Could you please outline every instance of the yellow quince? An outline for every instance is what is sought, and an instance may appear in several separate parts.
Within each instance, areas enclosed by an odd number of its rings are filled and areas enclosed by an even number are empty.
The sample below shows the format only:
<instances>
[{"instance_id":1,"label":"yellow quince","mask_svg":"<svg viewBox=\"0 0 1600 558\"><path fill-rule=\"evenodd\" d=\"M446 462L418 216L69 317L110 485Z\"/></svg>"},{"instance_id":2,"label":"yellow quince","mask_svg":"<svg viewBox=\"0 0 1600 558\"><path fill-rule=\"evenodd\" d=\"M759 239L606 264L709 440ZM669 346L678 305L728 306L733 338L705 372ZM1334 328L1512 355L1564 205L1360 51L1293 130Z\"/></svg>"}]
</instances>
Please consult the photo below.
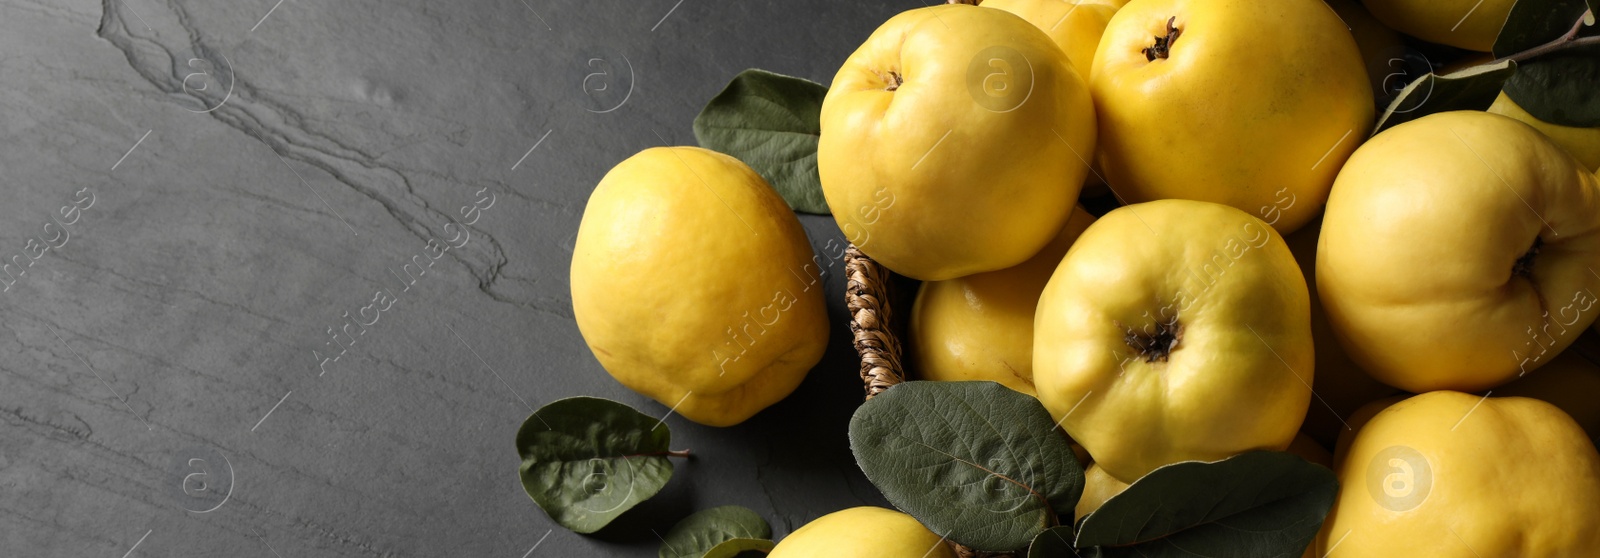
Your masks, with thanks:
<instances>
[{"instance_id":1,"label":"yellow quince","mask_svg":"<svg viewBox=\"0 0 1600 558\"><path fill-rule=\"evenodd\" d=\"M691 421L714 426L733 426L790 394L824 353L829 326L821 287L803 278L814 253L795 214L759 175L735 158L696 147L649 148L623 161L606 174L589 198L576 238L570 271L573 311L581 335L603 367L622 384L669 407Z\"/></svg>"}]
</instances>

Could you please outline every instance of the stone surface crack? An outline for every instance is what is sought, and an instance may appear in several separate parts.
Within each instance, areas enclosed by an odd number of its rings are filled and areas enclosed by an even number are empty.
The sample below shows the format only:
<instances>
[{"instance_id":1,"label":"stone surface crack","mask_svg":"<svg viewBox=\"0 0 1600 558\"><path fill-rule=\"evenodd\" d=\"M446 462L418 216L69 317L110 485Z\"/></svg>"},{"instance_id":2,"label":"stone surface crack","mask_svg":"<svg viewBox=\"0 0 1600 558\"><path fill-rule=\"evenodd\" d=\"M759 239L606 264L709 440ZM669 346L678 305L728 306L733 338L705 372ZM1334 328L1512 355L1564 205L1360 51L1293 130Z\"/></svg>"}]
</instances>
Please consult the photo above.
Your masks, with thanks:
<instances>
[{"instance_id":1,"label":"stone surface crack","mask_svg":"<svg viewBox=\"0 0 1600 558\"><path fill-rule=\"evenodd\" d=\"M93 429L77 415L67 415L77 424L59 424L49 419L28 415L22 407L0 407L0 416L7 417L7 422L20 427L11 417L26 424L51 429L66 434L74 439L87 440L93 433Z\"/></svg>"},{"instance_id":2,"label":"stone surface crack","mask_svg":"<svg viewBox=\"0 0 1600 558\"><path fill-rule=\"evenodd\" d=\"M171 1L166 3L167 14L143 14L148 19L173 18L188 33L188 50L176 52L154 41L134 34L131 29L143 30L143 26L126 20L116 0L102 0L102 16L96 35L120 50L134 72L160 91L190 107L211 107L205 114L219 122L255 138L285 160L315 167L350 189L375 202L419 240L418 251L429 240L444 237L442 227L458 217L435 209L415 191L413 172L405 172L381 163L376 155L361 150L334 136L313 130L306 116L289 106L278 102L230 70L217 75L231 75L231 97L216 90L198 91L184 87L184 79L192 73L188 60L179 56L189 54L214 63L227 58L192 25L184 7ZM474 275L478 289L497 301L550 312L536 301L518 299L495 288L508 259L499 241L483 231L469 226L474 242L446 253Z\"/></svg>"}]
</instances>

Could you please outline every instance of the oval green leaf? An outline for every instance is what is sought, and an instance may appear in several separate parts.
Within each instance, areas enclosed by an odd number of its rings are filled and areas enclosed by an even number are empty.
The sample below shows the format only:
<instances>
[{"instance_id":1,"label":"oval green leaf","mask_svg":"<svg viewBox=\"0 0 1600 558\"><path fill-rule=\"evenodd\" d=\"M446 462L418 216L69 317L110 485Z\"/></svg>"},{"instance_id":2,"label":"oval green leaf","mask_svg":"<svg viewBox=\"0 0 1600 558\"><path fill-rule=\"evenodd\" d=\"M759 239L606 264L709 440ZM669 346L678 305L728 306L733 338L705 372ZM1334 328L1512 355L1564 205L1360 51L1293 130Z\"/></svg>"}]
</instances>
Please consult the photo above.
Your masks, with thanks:
<instances>
[{"instance_id":1,"label":"oval green leaf","mask_svg":"<svg viewBox=\"0 0 1600 558\"><path fill-rule=\"evenodd\" d=\"M1046 530L1037 535L1028 547L1027 558L1081 558L1081 554L1072 544L1075 537L1074 528L1070 526L1057 526Z\"/></svg>"},{"instance_id":2,"label":"oval green leaf","mask_svg":"<svg viewBox=\"0 0 1600 558\"><path fill-rule=\"evenodd\" d=\"M1339 489L1334 472L1286 452L1255 451L1213 463L1185 462L1157 468L1080 521L1076 545L1081 548L1098 547L1099 556L1189 557L1202 556L1300 557L1319 529Z\"/></svg>"},{"instance_id":3,"label":"oval green leaf","mask_svg":"<svg viewBox=\"0 0 1600 558\"><path fill-rule=\"evenodd\" d=\"M1506 94L1531 115L1543 121L1564 126L1585 127L1600 127L1600 60L1600 43L1585 46L1573 47L1538 56L1520 64L1516 73L1505 85Z\"/></svg>"},{"instance_id":4,"label":"oval green leaf","mask_svg":"<svg viewBox=\"0 0 1600 558\"><path fill-rule=\"evenodd\" d=\"M1058 511L1070 514L1083 489L1083 471L1064 436L1056 432L1054 422L1038 400L993 382L937 382L915 381L898 384L857 408L849 427L850 446L863 472L890 502L942 536L981 551L1010 551L1023 548L1040 532L1056 524Z\"/></svg>"},{"instance_id":5,"label":"oval green leaf","mask_svg":"<svg viewBox=\"0 0 1600 558\"><path fill-rule=\"evenodd\" d=\"M1583 19L1589 8L1584 0L1516 0L1493 46L1493 55L1497 58L1505 58L1545 44L1562 37Z\"/></svg>"},{"instance_id":6,"label":"oval green leaf","mask_svg":"<svg viewBox=\"0 0 1600 558\"><path fill-rule=\"evenodd\" d=\"M1493 102L1506 82L1519 68L1514 61L1507 60L1493 64L1487 64L1441 76L1433 73L1428 73L1409 84L1398 93L1379 119L1373 131L1375 135L1390 127L1431 114L1456 110L1486 110Z\"/></svg>"},{"instance_id":7,"label":"oval green leaf","mask_svg":"<svg viewBox=\"0 0 1600 558\"><path fill-rule=\"evenodd\" d=\"M694 135L702 147L728 154L746 163L765 179L795 211L828 215L829 211L823 196L817 166L817 144L820 133L820 110L827 88L815 82L750 68L742 72L705 106L693 123Z\"/></svg>"},{"instance_id":8,"label":"oval green leaf","mask_svg":"<svg viewBox=\"0 0 1600 558\"><path fill-rule=\"evenodd\" d=\"M773 547L770 525L760 516L745 507L730 505L699 511L678 522L666 535L658 553L660 558L701 558L715 556L719 558L731 558L745 551L767 551Z\"/></svg>"},{"instance_id":9,"label":"oval green leaf","mask_svg":"<svg viewBox=\"0 0 1600 558\"><path fill-rule=\"evenodd\" d=\"M525 492L558 524L577 533L592 533L603 527L627 510L657 493L671 477L673 465L667 458L671 432L665 424L622 403L594 397L573 397L553 402L537 410L524 421L517 434L517 448L522 460L519 472Z\"/></svg>"}]
</instances>

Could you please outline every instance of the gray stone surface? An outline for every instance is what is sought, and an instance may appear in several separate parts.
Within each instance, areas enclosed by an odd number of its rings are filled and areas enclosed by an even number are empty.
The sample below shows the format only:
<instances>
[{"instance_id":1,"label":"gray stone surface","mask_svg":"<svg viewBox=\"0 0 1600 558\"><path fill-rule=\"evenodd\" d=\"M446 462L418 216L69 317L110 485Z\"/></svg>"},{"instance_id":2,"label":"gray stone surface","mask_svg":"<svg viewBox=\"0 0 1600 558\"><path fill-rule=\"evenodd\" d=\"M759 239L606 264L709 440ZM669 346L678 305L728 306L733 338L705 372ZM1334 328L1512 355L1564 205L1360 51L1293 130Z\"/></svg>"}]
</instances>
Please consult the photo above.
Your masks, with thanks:
<instances>
[{"instance_id":1,"label":"gray stone surface","mask_svg":"<svg viewBox=\"0 0 1600 558\"><path fill-rule=\"evenodd\" d=\"M827 82L846 55L884 19L919 2L668 0L323 1L3 0L0 88L0 255L26 271L0 297L0 556L240 556L654 556L660 533L691 511L724 504L743 504L771 520L780 536L822 513L883 500L856 470L845 440L847 419L861 396L843 313L841 262L827 276L834 328L828 355L793 396L741 426L713 430L670 416L676 445L696 451L661 494L594 537L557 528L521 490L512 438L531 408L580 393L618 399L653 414L668 411L611 381L587 351L571 318L567 273L574 235L589 191L612 164L646 147L694 142L689 126L700 106L742 68L758 67ZM387 286L397 298L336 362L329 333ZM456 244L404 291L395 275L433 239ZM815 247L840 237L830 217L803 218ZM495 200L468 228L450 224L481 195Z\"/></svg>"}]
</instances>

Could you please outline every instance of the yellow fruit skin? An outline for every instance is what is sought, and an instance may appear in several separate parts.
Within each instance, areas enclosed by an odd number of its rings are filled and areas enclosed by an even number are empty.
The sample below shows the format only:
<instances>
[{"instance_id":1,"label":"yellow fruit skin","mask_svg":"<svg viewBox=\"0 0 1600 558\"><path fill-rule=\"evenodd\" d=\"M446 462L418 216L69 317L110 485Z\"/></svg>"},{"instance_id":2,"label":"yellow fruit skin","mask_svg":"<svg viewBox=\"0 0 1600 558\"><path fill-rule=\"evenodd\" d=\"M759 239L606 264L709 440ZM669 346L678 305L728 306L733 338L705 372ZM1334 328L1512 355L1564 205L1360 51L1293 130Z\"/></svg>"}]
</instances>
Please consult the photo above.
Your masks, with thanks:
<instances>
[{"instance_id":1,"label":"yellow fruit skin","mask_svg":"<svg viewBox=\"0 0 1600 558\"><path fill-rule=\"evenodd\" d=\"M1479 391L1495 387L1554 358L1600 315L1600 281L1590 269L1600 269L1600 191L1594 175L1528 125L1506 117L1477 111L1459 111L1431 115L1389 129L1368 141L1343 168L1328 203L1317 251L1316 284L1330 324L1348 356L1376 379L1413 393L1444 389ZM1540 248L1525 276L1513 271L1539 238Z\"/></svg>"},{"instance_id":2,"label":"yellow fruit skin","mask_svg":"<svg viewBox=\"0 0 1600 558\"><path fill-rule=\"evenodd\" d=\"M1541 401L1517 397L1483 397L1451 391L1437 391L1411 397L1377 413L1353 436L1337 471L1341 489L1318 537L1319 554L1334 558L1363 558L1377 556L1425 556L1443 558L1478 558L1509 556L1552 558L1593 556L1600 547L1600 531L1593 527L1600 518L1600 456L1578 425L1557 408Z\"/></svg>"},{"instance_id":3,"label":"yellow fruit skin","mask_svg":"<svg viewBox=\"0 0 1600 558\"><path fill-rule=\"evenodd\" d=\"M1318 214L1339 167L1366 135L1373 121L1374 102L1361 54L1347 27L1321 0L1139 0L1120 9L1109 24L1097 51L1090 81L1100 127L1099 163L1112 190L1128 203L1177 198L1231 205L1266 221L1284 234L1295 230ZM1170 19L1181 32L1166 58L1147 59L1143 51L1166 33Z\"/></svg>"},{"instance_id":4,"label":"yellow fruit skin","mask_svg":"<svg viewBox=\"0 0 1600 558\"><path fill-rule=\"evenodd\" d=\"M967 5L941 5L902 12L881 26L846 62L835 77L821 108L818 166L825 198L847 240L890 269L920 280L943 280L1017 265L1039 251L1065 223L1075 202L1096 143L1093 107L1085 85L1060 50L1043 32L1008 12ZM896 74L904 83L889 91Z\"/></svg>"},{"instance_id":5,"label":"yellow fruit skin","mask_svg":"<svg viewBox=\"0 0 1600 558\"><path fill-rule=\"evenodd\" d=\"M1375 400L1400 393L1398 389L1378 381L1359 367L1341 347L1319 299L1315 279L1316 252L1321 225L1320 218L1284 238L1307 280L1310 302L1310 312L1315 352L1315 376L1312 387L1316 395L1308 410L1301 430L1326 447L1333 447L1340 432L1347 430L1348 417L1358 408Z\"/></svg>"},{"instance_id":6,"label":"yellow fruit skin","mask_svg":"<svg viewBox=\"0 0 1600 558\"><path fill-rule=\"evenodd\" d=\"M1326 0L1327 4L1332 8L1350 30L1362 56L1375 99L1385 101L1391 97L1386 89L1388 85L1400 86L1421 76L1405 74L1404 67L1405 47L1400 35L1377 20L1357 0Z\"/></svg>"},{"instance_id":7,"label":"yellow fruit skin","mask_svg":"<svg viewBox=\"0 0 1600 558\"><path fill-rule=\"evenodd\" d=\"M1423 40L1475 51L1489 53L1516 0L1365 0L1364 5L1373 16L1390 28Z\"/></svg>"},{"instance_id":8,"label":"yellow fruit skin","mask_svg":"<svg viewBox=\"0 0 1600 558\"><path fill-rule=\"evenodd\" d=\"M955 554L939 535L933 533L911 516L897 511L877 507L863 506L832 513L812 521L784 537L770 554L770 558L955 558Z\"/></svg>"},{"instance_id":9,"label":"yellow fruit skin","mask_svg":"<svg viewBox=\"0 0 1600 558\"><path fill-rule=\"evenodd\" d=\"M735 425L788 395L823 355L829 331L822 288L802 279L814 253L794 213L760 176L733 157L694 147L649 148L621 162L602 179L588 201L575 243L570 277L574 315L584 339L604 368L622 384L669 407L692 421L713 426Z\"/></svg>"},{"instance_id":10,"label":"yellow fruit skin","mask_svg":"<svg viewBox=\"0 0 1600 558\"><path fill-rule=\"evenodd\" d=\"M1600 366L1579 355L1574 350L1570 349L1556 356L1549 363L1526 375L1495 390L1493 396L1517 396L1537 399L1555 405L1570 416L1593 438L1600 437L1600 400L1596 399L1595 394L1600 394Z\"/></svg>"},{"instance_id":11,"label":"yellow fruit skin","mask_svg":"<svg viewBox=\"0 0 1600 558\"><path fill-rule=\"evenodd\" d=\"M1585 168L1600 172L1600 127L1587 128L1564 126L1542 121L1527 112L1502 92L1490 107L1488 112L1504 115L1526 123L1538 130L1579 160Z\"/></svg>"},{"instance_id":12,"label":"yellow fruit skin","mask_svg":"<svg viewBox=\"0 0 1600 558\"><path fill-rule=\"evenodd\" d=\"M1053 241L1032 258L1014 267L942 281L924 282L919 289L912 311L907 348L911 353L913 369L920 379L944 381L991 380L1025 394L1034 395L1032 364L1033 325L1038 299L1051 275L1074 241L1095 219L1081 207L1077 207L1066 225Z\"/></svg>"},{"instance_id":13,"label":"yellow fruit skin","mask_svg":"<svg viewBox=\"0 0 1600 558\"><path fill-rule=\"evenodd\" d=\"M1314 361L1306 284L1282 238L1262 221L1227 206L1185 200L1165 200L1121 207L1103 216L1082 235L1054 273L1039 300L1034 333L1034 378L1039 400L1108 474L1130 483L1159 466L1186 460L1214 461L1251 449L1282 450L1293 438L1308 408ZM1162 324L1175 320L1182 333L1165 361L1140 353L1136 345L1157 346Z\"/></svg>"},{"instance_id":14,"label":"yellow fruit skin","mask_svg":"<svg viewBox=\"0 0 1600 558\"><path fill-rule=\"evenodd\" d=\"M980 6L1004 10L1015 14L1044 31L1067 55L1076 71L1086 82L1093 64L1095 50L1110 19L1117 12L1118 6L1068 0L984 0Z\"/></svg>"},{"instance_id":15,"label":"yellow fruit skin","mask_svg":"<svg viewBox=\"0 0 1600 558\"><path fill-rule=\"evenodd\" d=\"M1117 479L1108 474L1097 465L1091 464L1085 471L1085 483L1083 493L1075 507L1074 514L1075 521L1097 510L1113 497L1127 489L1130 484Z\"/></svg>"},{"instance_id":16,"label":"yellow fruit skin","mask_svg":"<svg viewBox=\"0 0 1600 558\"><path fill-rule=\"evenodd\" d=\"M1333 460L1333 468L1335 472L1339 471L1346 457L1352 441L1364 426L1376 415L1387 408L1412 396L1412 394L1401 393L1373 401L1357 409L1346 418L1349 428L1341 431L1336 444Z\"/></svg>"}]
</instances>

